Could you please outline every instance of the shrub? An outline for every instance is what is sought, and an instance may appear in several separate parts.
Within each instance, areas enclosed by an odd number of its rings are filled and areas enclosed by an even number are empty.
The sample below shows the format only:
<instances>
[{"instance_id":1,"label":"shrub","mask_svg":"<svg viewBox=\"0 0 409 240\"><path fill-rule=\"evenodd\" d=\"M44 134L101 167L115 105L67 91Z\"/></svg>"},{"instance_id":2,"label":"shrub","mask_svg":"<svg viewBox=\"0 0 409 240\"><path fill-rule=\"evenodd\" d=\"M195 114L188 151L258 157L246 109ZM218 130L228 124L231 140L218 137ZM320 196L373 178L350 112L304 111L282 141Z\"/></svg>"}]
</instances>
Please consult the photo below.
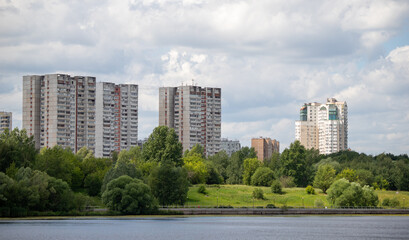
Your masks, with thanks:
<instances>
[{"instance_id":1,"label":"shrub","mask_svg":"<svg viewBox=\"0 0 409 240\"><path fill-rule=\"evenodd\" d=\"M306 193L309 194L315 194L315 189L310 185L308 185L305 190L306 190Z\"/></svg>"},{"instance_id":2,"label":"shrub","mask_svg":"<svg viewBox=\"0 0 409 240\"><path fill-rule=\"evenodd\" d=\"M399 200L395 197L391 199L389 198L385 198L382 202L382 206L386 207L390 207L394 208L399 206L400 205Z\"/></svg>"},{"instance_id":3,"label":"shrub","mask_svg":"<svg viewBox=\"0 0 409 240\"><path fill-rule=\"evenodd\" d=\"M283 188L291 188L296 187L296 184L294 182L294 178L290 176L281 176L280 179L279 178L281 184Z\"/></svg>"},{"instance_id":4,"label":"shrub","mask_svg":"<svg viewBox=\"0 0 409 240\"><path fill-rule=\"evenodd\" d=\"M267 204L266 208L278 208L273 204Z\"/></svg>"},{"instance_id":5,"label":"shrub","mask_svg":"<svg viewBox=\"0 0 409 240\"><path fill-rule=\"evenodd\" d=\"M204 185L200 185L197 191L199 193L203 194L207 194L207 190L205 186Z\"/></svg>"},{"instance_id":6,"label":"shrub","mask_svg":"<svg viewBox=\"0 0 409 240\"><path fill-rule=\"evenodd\" d=\"M328 194L327 198L330 203L336 206L344 206L348 207L357 206L377 206L379 201L377 196L372 187L366 186L362 187L359 183L352 182L352 183L345 179L340 179L335 181L328 190Z\"/></svg>"},{"instance_id":7,"label":"shrub","mask_svg":"<svg viewBox=\"0 0 409 240\"><path fill-rule=\"evenodd\" d=\"M252 194L253 196L253 198L258 199L264 199L264 193L262 189L258 188L254 189Z\"/></svg>"},{"instance_id":8,"label":"shrub","mask_svg":"<svg viewBox=\"0 0 409 240\"><path fill-rule=\"evenodd\" d=\"M270 168L266 167L259 167L251 177L251 185L256 186L271 186L272 182L274 179L274 174L272 170Z\"/></svg>"},{"instance_id":9,"label":"shrub","mask_svg":"<svg viewBox=\"0 0 409 240\"><path fill-rule=\"evenodd\" d=\"M324 206L324 202L320 199L316 199L314 202L314 206L317 208L323 208Z\"/></svg>"},{"instance_id":10,"label":"shrub","mask_svg":"<svg viewBox=\"0 0 409 240\"><path fill-rule=\"evenodd\" d=\"M281 194L283 193L282 189L282 185L281 185L280 181L276 180L274 180L271 185L271 189L272 193Z\"/></svg>"}]
</instances>

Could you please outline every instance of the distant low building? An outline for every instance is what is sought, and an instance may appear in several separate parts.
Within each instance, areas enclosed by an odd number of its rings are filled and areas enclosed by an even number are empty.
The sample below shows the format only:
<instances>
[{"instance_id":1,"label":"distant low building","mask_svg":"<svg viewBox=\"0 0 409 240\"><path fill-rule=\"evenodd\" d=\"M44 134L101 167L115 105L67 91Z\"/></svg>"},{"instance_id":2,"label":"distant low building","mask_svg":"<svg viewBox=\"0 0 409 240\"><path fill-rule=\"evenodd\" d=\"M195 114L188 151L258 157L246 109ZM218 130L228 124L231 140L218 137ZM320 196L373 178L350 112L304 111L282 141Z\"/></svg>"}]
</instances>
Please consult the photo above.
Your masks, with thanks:
<instances>
[{"instance_id":1,"label":"distant low building","mask_svg":"<svg viewBox=\"0 0 409 240\"><path fill-rule=\"evenodd\" d=\"M261 161L271 158L271 157L274 152L279 153L279 141L278 141L274 139L260 137L258 138L252 138L251 142L251 146L254 148L257 153L257 158Z\"/></svg>"},{"instance_id":2,"label":"distant low building","mask_svg":"<svg viewBox=\"0 0 409 240\"><path fill-rule=\"evenodd\" d=\"M222 138L221 141L221 145L220 150L224 150L230 156L235 152L240 150L241 149L241 145L239 141L237 140L230 140L226 138Z\"/></svg>"},{"instance_id":3,"label":"distant low building","mask_svg":"<svg viewBox=\"0 0 409 240\"><path fill-rule=\"evenodd\" d=\"M9 112L0 111L0 134L4 132L5 129L9 129L11 132L12 128L12 114L13 113Z\"/></svg>"}]
</instances>

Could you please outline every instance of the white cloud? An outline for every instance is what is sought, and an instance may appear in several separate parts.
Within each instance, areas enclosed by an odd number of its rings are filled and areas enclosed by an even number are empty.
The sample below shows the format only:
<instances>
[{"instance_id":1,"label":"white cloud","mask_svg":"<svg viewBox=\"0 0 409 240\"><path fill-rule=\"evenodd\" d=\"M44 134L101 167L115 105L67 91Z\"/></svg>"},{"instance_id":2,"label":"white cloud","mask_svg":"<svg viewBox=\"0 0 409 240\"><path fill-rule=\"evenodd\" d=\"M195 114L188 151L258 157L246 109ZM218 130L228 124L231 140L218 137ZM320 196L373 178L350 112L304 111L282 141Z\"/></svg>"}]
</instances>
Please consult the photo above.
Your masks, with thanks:
<instances>
[{"instance_id":1,"label":"white cloud","mask_svg":"<svg viewBox=\"0 0 409 240\"><path fill-rule=\"evenodd\" d=\"M277 138L281 143L282 149L294 140L294 122L298 117L298 109L305 102L321 102L332 96L348 102L350 113L350 148L373 153L387 151L402 153L409 145L408 138L397 133L408 132L409 111L404 106L409 106L409 46L400 46L385 55L383 45L404 31L409 14L409 3L402 1L363 0L359 1L294 1L170 0L116 1L112 0L66 1L31 1L16 0L0 2L0 104L0 108L14 112L16 119L21 118L21 75L60 72L75 75L95 75L98 81L139 84L140 108L140 138L145 136L157 125L158 86L175 86L193 81L196 85L222 87L223 137L239 138L246 146L252 137L263 136Z\"/></svg>"}]
</instances>

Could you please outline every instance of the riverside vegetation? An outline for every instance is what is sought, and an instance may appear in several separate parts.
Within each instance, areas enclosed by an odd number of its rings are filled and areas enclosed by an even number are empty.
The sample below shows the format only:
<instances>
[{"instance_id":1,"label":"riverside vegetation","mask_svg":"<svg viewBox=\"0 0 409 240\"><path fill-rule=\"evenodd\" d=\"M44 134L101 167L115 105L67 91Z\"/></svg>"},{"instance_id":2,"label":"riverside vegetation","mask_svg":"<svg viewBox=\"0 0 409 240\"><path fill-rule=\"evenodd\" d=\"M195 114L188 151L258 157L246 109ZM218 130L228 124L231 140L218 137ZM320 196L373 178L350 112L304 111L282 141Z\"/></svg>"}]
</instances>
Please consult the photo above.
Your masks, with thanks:
<instances>
[{"instance_id":1,"label":"riverside vegetation","mask_svg":"<svg viewBox=\"0 0 409 240\"><path fill-rule=\"evenodd\" d=\"M253 148L245 147L229 156L223 151L206 158L200 145L196 145L189 151L182 153L182 147L173 129L162 126L154 129L142 149L133 146L129 151L113 152L111 158L96 158L90 150L82 148L75 154L58 146L37 151L32 137L28 137L25 130L6 131L0 135L0 216L57 215L76 215L99 214L85 210L97 207L111 209L103 214L160 214L159 206L179 205L234 206L302 206L306 207L341 206L367 206L404 207L409 188L409 159L407 155L382 154L375 156L349 151L344 151L329 155L320 155L317 150L307 150L297 140L280 154L276 153L270 158L261 163L256 157L256 153ZM197 188L202 188L199 194Z\"/></svg>"}]
</instances>

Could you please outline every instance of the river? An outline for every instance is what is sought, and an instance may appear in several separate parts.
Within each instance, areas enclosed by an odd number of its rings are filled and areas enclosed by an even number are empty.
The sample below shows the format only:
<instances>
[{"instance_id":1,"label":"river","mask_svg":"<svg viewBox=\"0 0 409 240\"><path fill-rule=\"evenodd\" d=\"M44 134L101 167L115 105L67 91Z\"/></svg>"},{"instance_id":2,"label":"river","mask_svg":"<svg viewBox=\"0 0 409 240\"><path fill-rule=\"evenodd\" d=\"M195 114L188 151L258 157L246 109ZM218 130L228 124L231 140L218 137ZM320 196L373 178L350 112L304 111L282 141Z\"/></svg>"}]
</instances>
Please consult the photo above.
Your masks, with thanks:
<instances>
[{"instance_id":1,"label":"river","mask_svg":"<svg viewBox=\"0 0 409 240\"><path fill-rule=\"evenodd\" d=\"M167 217L127 218L75 218L60 220L10 220L4 219L0 220L0 240L22 239L39 240L51 239L55 240L80 239L88 240L92 239L107 240L117 239L124 240L132 239L157 240L165 239L198 240L225 239L229 240L246 239L256 240L261 239L409 239L409 216L403 216L284 216L276 217Z\"/></svg>"}]
</instances>

